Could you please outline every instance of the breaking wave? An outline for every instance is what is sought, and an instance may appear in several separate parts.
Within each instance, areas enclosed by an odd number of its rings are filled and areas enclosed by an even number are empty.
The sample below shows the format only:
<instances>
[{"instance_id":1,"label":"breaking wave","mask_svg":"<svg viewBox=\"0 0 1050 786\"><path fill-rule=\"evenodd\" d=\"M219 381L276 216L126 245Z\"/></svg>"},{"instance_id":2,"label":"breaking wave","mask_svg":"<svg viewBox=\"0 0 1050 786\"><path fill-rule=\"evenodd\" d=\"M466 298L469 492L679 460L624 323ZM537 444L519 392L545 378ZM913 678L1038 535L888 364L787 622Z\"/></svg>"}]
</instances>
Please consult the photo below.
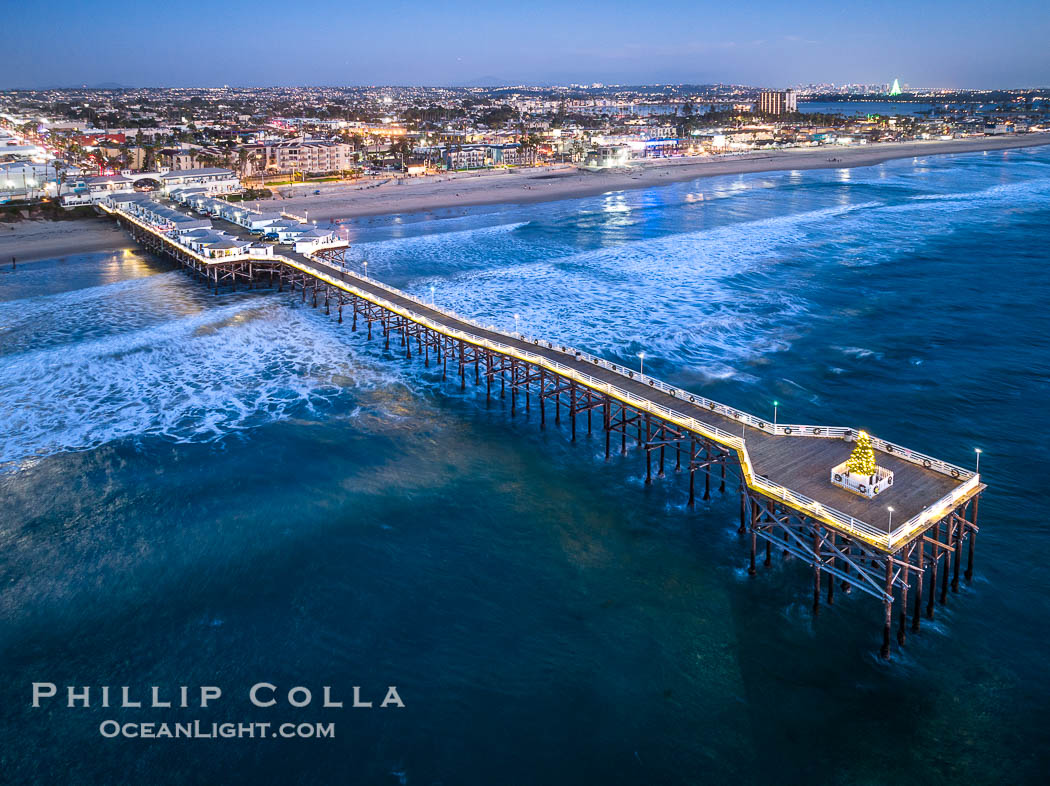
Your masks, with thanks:
<instances>
[{"instance_id":1,"label":"breaking wave","mask_svg":"<svg viewBox=\"0 0 1050 786\"><path fill-rule=\"evenodd\" d=\"M264 296L248 299L127 332L4 356L0 365L0 465L34 455L90 449L120 438L153 435L179 442L206 441L271 421L312 412L338 398L347 388L376 386L394 381L394 374L354 360L353 350L338 338L334 327L279 298Z\"/></svg>"},{"instance_id":2,"label":"breaking wave","mask_svg":"<svg viewBox=\"0 0 1050 786\"><path fill-rule=\"evenodd\" d=\"M672 235L532 261L505 261L499 266L467 271L450 278L443 274L415 281L414 288L427 298L432 285L436 302L503 329L557 339L605 356L632 360L640 349L655 357L670 358L710 377L721 378L738 373L738 364L758 356L787 349L797 324L810 309L803 292L774 287L767 274L806 234L806 227L880 205L874 201L738 223L712 229ZM460 252L444 247L444 255Z\"/></svg>"}]
</instances>

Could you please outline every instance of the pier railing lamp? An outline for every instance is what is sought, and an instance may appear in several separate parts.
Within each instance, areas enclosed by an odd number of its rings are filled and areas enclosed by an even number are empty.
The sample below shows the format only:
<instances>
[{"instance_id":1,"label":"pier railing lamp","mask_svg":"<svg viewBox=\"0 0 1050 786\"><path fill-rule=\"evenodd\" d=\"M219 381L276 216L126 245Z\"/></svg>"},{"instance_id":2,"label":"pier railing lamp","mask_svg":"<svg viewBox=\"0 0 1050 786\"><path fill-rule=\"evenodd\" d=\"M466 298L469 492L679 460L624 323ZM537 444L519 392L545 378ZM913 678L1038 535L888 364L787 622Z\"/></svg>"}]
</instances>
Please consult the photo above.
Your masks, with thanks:
<instances>
[{"instance_id":1,"label":"pier railing lamp","mask_svg":"<svg viewBox=\"0 0 1050 786\"><path fill-rule=\"evenodd\" d=\"M976 458L976 463L975 474L979 474L979 467L980 457L983 450L979 448L975 448Z\"/></svg>"},{"instance_id":2,"label":"pier railing lamp","mask_svg":"<svg viewBox=\"0 0 1050 786\"><path fill-rule=\"evenodd\" d=\"M432 306L435 304L435 288L432 284L430 287Z\"/></svg>"},{"instance_id":3,"label":"pier railing lamp","mask_svg":"<svg viewBox=\"0 0 1050 786\"><path fill-rule=\"evenodd\" d=\"M520 335L518 327L519 324L520 314L516 313L513 316L515 323L515 334Z\"/></svg>"},{"instance_id":4,"label":"pier railing lamp","mask_svg":"<svg viewBox=\"0 0 1050 786\"><path fill-rule=\"evenodd\" d=\"M779 404L778 400L773 402L774 410L774 432L776 429L777 424L778 408Z\"/></svg>"},{"instance_id":5,"label":"pier railing lamp","mask_svg":"<svg viewBox=\"0 0 1050 786\"><path fill-rule=\"evenodd\" d=\"M892 534L892 516L894 511L894 507L888 507L887 509L889 513L889 522L888 529Z\"/></svg>"},{"instance_id":6,"label":"pier railing lamp","mask_svg":"<svg viewBox=\"0 0 1050 786\"><path fill-rule=\"evenodd\" d=\"M644 376L644 365L645 353L641 352L637 355L640 360L640 376Z\"/></svg>"}]
</instances>

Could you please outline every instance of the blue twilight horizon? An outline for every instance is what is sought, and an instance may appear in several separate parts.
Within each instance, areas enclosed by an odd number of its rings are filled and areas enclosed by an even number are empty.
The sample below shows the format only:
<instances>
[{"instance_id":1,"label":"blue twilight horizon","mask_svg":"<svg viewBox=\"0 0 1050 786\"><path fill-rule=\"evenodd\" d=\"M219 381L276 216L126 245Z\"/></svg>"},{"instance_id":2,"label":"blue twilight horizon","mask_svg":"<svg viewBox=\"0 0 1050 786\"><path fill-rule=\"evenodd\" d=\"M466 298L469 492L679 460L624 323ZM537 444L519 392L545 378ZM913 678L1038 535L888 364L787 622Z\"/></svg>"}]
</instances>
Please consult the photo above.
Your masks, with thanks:
<instances>
[{"instance_id":1,"label":"blue twilight horizon","mask_svg":"<svg viewBox=\"0 0 1050 786\"><path fill-rule=\"evenodd\" d=\"M1032 0L998 4L993 11L973 0L847 4L818 0L802 5L760 0L740 6L670 0L655 7L617 0L566 4L540 0L531 4L449 2L437 4L400 0L371 6L315 0L292 5L271 0L231 0L220 5L188 0L169 13L155 6L122 0L100 3L59 1L51 4L14 4L5 11L5 64L0 76L0 89L117 83L134 87L169 86L413 85L619 83L736 83L778 87L811 82L883 83L897 77L913 86L961 88L1030 87L1050 85L1050 52L1044 44L1050 28L1050 5Z\"/></svg>"}]
</instances>

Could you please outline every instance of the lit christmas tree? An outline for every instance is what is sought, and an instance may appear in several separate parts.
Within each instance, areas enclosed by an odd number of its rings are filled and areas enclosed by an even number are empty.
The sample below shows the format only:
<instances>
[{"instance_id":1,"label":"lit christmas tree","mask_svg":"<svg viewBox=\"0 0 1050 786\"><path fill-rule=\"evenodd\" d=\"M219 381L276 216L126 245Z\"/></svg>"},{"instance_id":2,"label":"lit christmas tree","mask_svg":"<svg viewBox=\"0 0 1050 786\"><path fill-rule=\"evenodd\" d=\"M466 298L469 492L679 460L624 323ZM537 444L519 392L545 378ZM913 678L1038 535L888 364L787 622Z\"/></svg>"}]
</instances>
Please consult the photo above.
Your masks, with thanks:
<instances>
[{"instance_id":1,"label":"lit christmas tree","mask_svg":"<svg viewBox=\"0 0 1050 786\"><path fill-rule=\"evenodd\" d=\"M863 476L873 476L877 472L875 457L869 436L865 431L860 431L856 445L846 463L846 470L851 473L856 473Z\"/></svg>"}]
</instances>

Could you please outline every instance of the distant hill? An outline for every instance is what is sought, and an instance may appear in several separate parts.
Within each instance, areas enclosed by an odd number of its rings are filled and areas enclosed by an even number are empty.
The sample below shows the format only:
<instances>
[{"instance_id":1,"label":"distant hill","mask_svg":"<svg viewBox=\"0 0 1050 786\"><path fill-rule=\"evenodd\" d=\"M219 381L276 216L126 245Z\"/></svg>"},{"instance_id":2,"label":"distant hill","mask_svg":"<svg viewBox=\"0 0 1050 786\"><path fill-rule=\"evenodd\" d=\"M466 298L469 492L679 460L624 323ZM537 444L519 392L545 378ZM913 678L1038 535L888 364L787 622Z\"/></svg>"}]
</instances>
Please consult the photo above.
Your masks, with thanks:
<instances>
[{"instance_id":1,"label":"distant hill","mask_svg":"<svg viewBox=\"0 0 1050 786\"><path fill-rule=\"evenodd\" d=\"M456 83L452 87L499 87L516 84L514 81L500 78L493 76L485 76L473 79Z\"/></svg>"},{"instance_id":2,"label":"distant hill","mask_svg":"<svg viewBox=\"0 0 1050 786\"><path fill-rule=\"evenodd\" d=\"M102 82L93 84L53 84L7 88L17 90L55 90L78 89L107 90L134 89L134 86L115 82Z\"/></svg>"}]
</instances>

